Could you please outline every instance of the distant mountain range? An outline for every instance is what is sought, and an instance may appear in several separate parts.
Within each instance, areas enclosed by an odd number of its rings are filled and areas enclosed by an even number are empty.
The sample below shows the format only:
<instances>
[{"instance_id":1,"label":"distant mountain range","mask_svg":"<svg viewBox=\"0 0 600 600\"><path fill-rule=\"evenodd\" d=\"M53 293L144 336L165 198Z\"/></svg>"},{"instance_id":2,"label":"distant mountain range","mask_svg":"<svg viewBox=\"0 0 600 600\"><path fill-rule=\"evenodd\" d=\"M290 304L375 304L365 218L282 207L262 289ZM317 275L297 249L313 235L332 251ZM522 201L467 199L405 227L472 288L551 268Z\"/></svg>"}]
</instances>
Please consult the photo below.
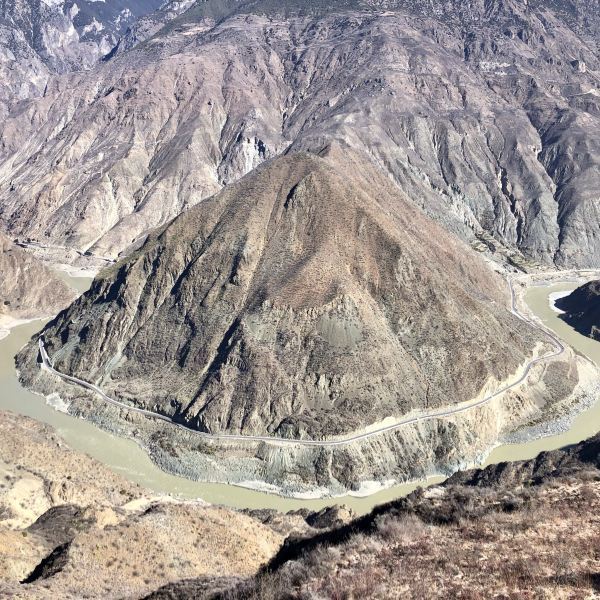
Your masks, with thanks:
<instances>
[{"instance_id":1,"label":"distant mountain range","mask_svg":"<svg viewBox=\"0 0 600 600\"><path fill-rule=\"evenodd\" d=\"M490 236L501 249L530 261L568 266L596 265L600 249L598 225L600 83L598 79L598 2L522 2L514 0L463 3L419 2L243 2L217 0L197 3L177 17L185 5L171 5L151 14L157 3L84 3L53 6L28 4L5 11L16 25L3 29L21 42L13 47L7 83L2 87L6 116L0 128L0 221L9 232L118 255L140 236L231 183L268 158L297 150L317 151L332 140L344 141L389 175L406 194L428 214L468 241ZM78 65L92 70L54 77L47 70L70 71Z\"/></svg>"},{"instance_id":2,"label":"distant mountain range","mask_svg":"<svg viewBox=\"0 0 600 600\"><path fill-rule=\"evenodd\" d=\"M0 0L0 328L1 337L16 319L55 315L15 356L20 383L70 414L139 444L161 469L182 478L251 487L249 496L232 487L246 506L263 505L264 491L304 499L399 492L394 485L462 471L441 487L417 491L354 521L348 509L237 512L147 495L114 474L120 469L143 481L127 449L93 440L85 447L103 446L110 469L65 448L59 432L15 415L0 412L0 593L12 597L270 598L587 597L599 591L600 438L525 460L465 472L499 445L521 444L570 429L576 414L597 402L599 366L536 324L525 306L527 285L576 277L579 267L600 269L600 0L89 0ZM565 320L598 340L600 285L596 280L558 302ZM78 298L56 267L84 272L102 265L89 290ZM12 352L5 351L4 376L16 390Z\"/></svg>"},{"instance_id":3,"label":"distant mountain range","mask_svg":"<svg viewBox=\"0 0 600 600\"><path fill-rule=\"evenodd\" d=\"M0 115L4 117L10 106L19 101L36 97L42 94L50 78L54 75L72 71L89 69L105 56L111 53L121 38L145 16L152 13L165 20L187 7L190 2L165 2L157 0L4 0L0 4Z\"/></svg>"}]
</instances>

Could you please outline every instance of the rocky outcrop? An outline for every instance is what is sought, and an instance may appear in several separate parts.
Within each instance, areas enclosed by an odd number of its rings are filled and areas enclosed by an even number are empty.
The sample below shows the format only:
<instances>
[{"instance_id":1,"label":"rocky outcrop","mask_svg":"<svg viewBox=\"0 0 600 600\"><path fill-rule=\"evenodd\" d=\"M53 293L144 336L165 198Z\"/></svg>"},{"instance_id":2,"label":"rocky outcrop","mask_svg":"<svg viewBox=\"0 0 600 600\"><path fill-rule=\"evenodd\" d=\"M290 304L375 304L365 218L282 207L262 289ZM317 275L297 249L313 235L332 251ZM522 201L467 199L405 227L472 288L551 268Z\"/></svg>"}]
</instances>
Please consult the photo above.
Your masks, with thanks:
<instances>
[{"instance_id":1,"label":"rocky outcrop","mask_svg":"<svg viewBox=\"0 0 600 600\"><path fill-rule=\"evenodd\" d=\"M595 207L598 184L598 89L593 73L598 69L598 11L582 0L567 3L500 1L490 3L404 2L346 2L333 5L291 0L287 2L202 2L157 31L161 18L140 26L140 44L134 32L115 57L90 72L49 81L43 97L24 104L4 123L0 133L0 177L1 219L12 232L116 255L147 230L161 224L288 148L316 151L331 140L342 140L374 162L415 202L450 229L467 238L485 231L501 245L523 253L530 260L574 266L596 265L599 251ZM25 148L15 144L18 132L30 141Z\"/></svg>"},{"instance_id":2,"label":"rocky outcrop","mask_svg":"<svg viewBox=\"0 0 600 600\"><path fill-rule=\"evenodd\" d=\"M0 272L2 276L0 280L0 327L10 319L22 319L47 317L57 313L75 299L76 293L65 283L59 279L58 275L29 253L9 240L6 236L0 233Z\"/></svg>"},{"instance_id":3,"label":"rocky outcrop","mask_svg":"<svg viewBox=\"0 0 600 600\"><path fill-rule=\"evenodd\" d=\"M561 317L578 331L584 335L591 337L593 339L600 340L600 281L592 281L581 286L567 296L556 301L556 306L564 312Z\"/></svg>"}]
</instances>

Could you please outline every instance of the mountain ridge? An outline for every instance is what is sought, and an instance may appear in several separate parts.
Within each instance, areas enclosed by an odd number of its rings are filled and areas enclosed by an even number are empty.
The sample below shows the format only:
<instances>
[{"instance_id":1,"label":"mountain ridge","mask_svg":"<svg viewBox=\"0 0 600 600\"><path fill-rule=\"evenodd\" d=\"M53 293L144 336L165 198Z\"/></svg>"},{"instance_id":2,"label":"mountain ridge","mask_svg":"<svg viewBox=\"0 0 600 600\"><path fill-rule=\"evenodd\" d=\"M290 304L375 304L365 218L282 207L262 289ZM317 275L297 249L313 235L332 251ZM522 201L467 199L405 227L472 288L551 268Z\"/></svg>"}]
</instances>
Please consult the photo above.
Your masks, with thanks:
<instances>
[{"instance_id":1,"label":"mountain ridge","mask_svg":"<svg viewBox=\"0 0 600 600\"><path fill-rule=\"evenodd\" d=\"M530 261L568 266L597 266L598 246L594 208L598 158L598 54L588 41L598 21L589 15L585 37L570 27L583 22L580 12L574 18L541 4L529 8L513 2L495 2L488 12L476 2L450 18L439 2L429 9L412 9L327 12L321 16L267 16L241 12L217 21L194 17L193 7L164 29L85 74L50 80L45 97L24 102L0 129L0 192L3 226L15 235L46 239L115 256L148 231L238 179L266 159L289 151L318 151L326 142L339 141L365 153L419 206L453 232L473 243L483 233L508 250ZM15 131L33 132L26 147L14 147Z\"/></svg>"}]
</instances>

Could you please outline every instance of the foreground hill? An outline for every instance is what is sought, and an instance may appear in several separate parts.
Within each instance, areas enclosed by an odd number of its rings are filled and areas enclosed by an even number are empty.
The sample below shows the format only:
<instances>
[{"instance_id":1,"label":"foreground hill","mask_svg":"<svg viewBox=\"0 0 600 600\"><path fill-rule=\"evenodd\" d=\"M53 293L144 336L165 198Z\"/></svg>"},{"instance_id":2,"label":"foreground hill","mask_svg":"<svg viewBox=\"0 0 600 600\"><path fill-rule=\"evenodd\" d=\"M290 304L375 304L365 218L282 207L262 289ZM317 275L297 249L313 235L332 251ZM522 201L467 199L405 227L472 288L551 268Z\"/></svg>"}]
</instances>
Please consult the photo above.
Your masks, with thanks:
<instances>
[{"instance_id":1,"label":"foreground hill","mask_svg":"<svg viewBox=\"0 0 600 600\"><path fill-rule=\"evenodd\" d=\"M0 598L77 600L81 598L115 599L140 597L165 584L184 578L202 577L214 581L210 589L217 589L251 575L275 554L290 531L306 532L312 530L300 514L287 516L264 512L259 518L221 507L209 506L201 500L185 501L151 492L131 483L99 462L68 447L52 427L3 411L0 415L0 475Z\"/></svg>"},{"instance_id":2,"label":"foreground hill","mask_svg":"<svg viewBox=\"0 0 600 600\"><path fill-rule=\"evenodd\" d=\"M533 460L491 466L484 470L459 473L442 486L415 492L408 497L377 508L370 514L340 528L313 536L290 537L267 569L257 577L224 591L210 591L210 583L205 579L190 580L168 585L147 597L152 600L220 599L224 600L332 598L486 598L490 597L591 598L600 592L600 436L570 448L543 453Z\"/></svg>"},{"instance_id":3,"label":"foreground hill","mask_svg":"<svg viewBox=\"0 0 600 600\"><path fill-rule=\"evenodd\" d=\"M595 339L600 340L600 281L591 281L573 291L570 295L556 301L556 306L560 309L564 311L562 318L581 333Z\"/></svg>"},{"instance_id":4,"label":"foreground hill","mask_svg":"<svg viewBox=\"0 0 600 600\"><path fill-rule=\"evenodd\" d=\"M377 508L372 513L349 523L347 511L332 509L315 514L304 510L285 515L269 511L235 511L194 501L186 502L163 496L152 496L89 457L68 448L51 428L14 414L1 413L0 428L3 442L0 448L0 597L29 599L130 598L150 597L154 600L245 599L335 597L341 588L349 596L365 598L489 597L493 592L515 597L531 595L556 598L590 597L599 592L600 530L600 441L597 437L567 449L544 453L532 460L459 473L447 483Z\"/></svg>"},{"instance_id":5,"label":"foreground hill","mask_svg":"<svg viewBox=\"0 0 600 600\"><path fill-rule=\"evenodd\" d=\"M211 0L199 3L158 32L154 21L143 26L139 45L134 31L114 57L89 72L49 80L42 97L18 105L0 126L0 217L10 232L115 256L150 228L160 225L289 147L315 151L331 140L343 141L371 156L408 196L447 227L469 239L485 230L501 244L532 259L564 265L596 265L598 251L596 202L599 170L598 0L459 2L385 2L385 9L375 2L351 1L329 4L320 1L242 2Z\"/></svg>"}]
</instances>

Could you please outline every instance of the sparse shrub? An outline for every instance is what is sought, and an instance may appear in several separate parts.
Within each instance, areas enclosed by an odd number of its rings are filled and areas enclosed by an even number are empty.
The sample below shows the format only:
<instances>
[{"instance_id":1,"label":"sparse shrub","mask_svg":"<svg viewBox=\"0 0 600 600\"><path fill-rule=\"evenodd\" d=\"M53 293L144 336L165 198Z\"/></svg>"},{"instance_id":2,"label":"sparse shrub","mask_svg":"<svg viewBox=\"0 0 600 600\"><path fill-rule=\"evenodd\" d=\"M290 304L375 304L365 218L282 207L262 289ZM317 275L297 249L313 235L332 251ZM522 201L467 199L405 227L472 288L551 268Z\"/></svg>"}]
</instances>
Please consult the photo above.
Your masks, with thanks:
<instances>
[{"instance_id":1,"label":"sparse shrub","mask_svg":"<svg viewBox=\"0 0 600 600\"><path fill-rule=\"evenodd\" d=\"M376 521L378 534L385 540L405 544L413 542L422 537L426 530L426 526L416 515L410 514L405 516L381 515Z\"/></svg>"},{"instance_id":2,"label":"sparse shrub","mask_svg":"<svg viewBox=\"0 0 600 600\"><path fill-rule=\"evenodd\" d=\"M328 548L325 546L319 546L310 552L304 555L304 562L308 570L314 575L318 574L323 567L323 565L327 565L327 556Z\"/></svg>"},{"instance_id":3,"label":"sparse shrub","mask_svg":"<svg viewBox=\"0 0 600 600\"><path fill-rule=\"evenodd\" d=\"M579 491L579 499L585 503L583 504L589 505L593 505L597 500L597 494L594 486L588 483L584 483L581 487Z\"/></svg>"},{"instance_id":4,"label":"sparse shrub","mask_svg":"<svg viewBox=\"0 0 600 600\"><path fill-rule=\"evenodd\" d=\"M286 576L290 583L291 587L297 587L301 585L309 576L308 570L304 564L298 561L290 561L286 566L285 570L286 572Z\"/></svg>"},{"instance_id":5,"label":"sparse shrub","mask_svg":"<svg viewBox=\"0 0 600 600\"><path fill-rule=\"evenodd\" d=\"M504 512L511 513L516 511L520 509L523 505L523 500L517 497L512 496L508 496L501 499L501 508Z\"/></svg>"},{"instance_id":6,"label":"sparse shrub","mask_svg":"<svg viewBox=\"0 0 600 600\"><path fill-rule=\"evenodd\" d=\"M241 600L243 598L249 600L277 600L290 599L294 597L291 593L292 588L284 573L280 571L274 573L269 572L261 575L257 580L254 589L250 591L249 595L241 595L237 597Z\"/></svg>"},{"instance_id":7,"label":"sparse shrub","mask_svg":"<svg viewBox=\"0 0 600 600\"><path fill-rule=\"evenodd\" d=\"M369 598L378 597L378 589L381 583L381 575L380 570L373 566L359 568L353 571L351 576L347 581L347 588L351 592L350 597L355 598Z\"/></svg>"},{"instance_id":8,"label":"sparse shrub","mask_svg":"<svg viewBox=\"0 0 600 600\"><path fill-rule=\"evenodd\" d=\"M330 546L327 550L329 558L332 562L336 562L337 563L341 559L342 553L339 547L335 546Z\"/></svg>"}]
</instances>

